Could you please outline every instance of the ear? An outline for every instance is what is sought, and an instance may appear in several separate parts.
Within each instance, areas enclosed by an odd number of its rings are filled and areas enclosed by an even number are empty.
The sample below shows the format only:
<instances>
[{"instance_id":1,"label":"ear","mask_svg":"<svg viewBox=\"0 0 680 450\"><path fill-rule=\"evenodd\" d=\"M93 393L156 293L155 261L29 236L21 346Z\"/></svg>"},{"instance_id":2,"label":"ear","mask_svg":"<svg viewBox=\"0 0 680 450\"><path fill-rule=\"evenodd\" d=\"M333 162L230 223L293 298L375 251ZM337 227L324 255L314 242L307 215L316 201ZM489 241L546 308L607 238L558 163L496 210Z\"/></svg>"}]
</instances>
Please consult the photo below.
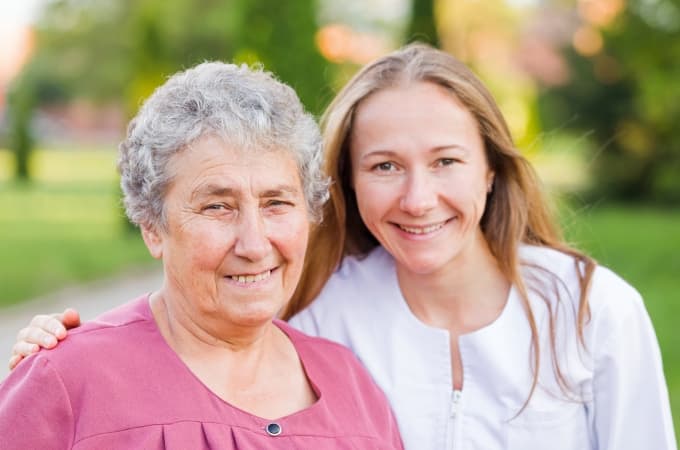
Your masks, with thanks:
<instances>
[{"instance_id":1,"label":"ear","mask_svg":"<svg viewBox=\"0 0 680 450\"><path fill-rule=\"evenodd\" d=\"M487 194L489 194L493 191L495 176L495 172L491 171L489 171L487 175Z\"/></svg>"},{"instance_id":2,"label":"ear","mask_svg":"<svg viewBox=\"0 0 680 450\"><path fill-rule=\"evenodd\" d=\"M161 259L163 252L163 237L161 233L154 227L147 225L140 225L142 237L152 257L156 259Z\"/></svg>"}]
</instances>

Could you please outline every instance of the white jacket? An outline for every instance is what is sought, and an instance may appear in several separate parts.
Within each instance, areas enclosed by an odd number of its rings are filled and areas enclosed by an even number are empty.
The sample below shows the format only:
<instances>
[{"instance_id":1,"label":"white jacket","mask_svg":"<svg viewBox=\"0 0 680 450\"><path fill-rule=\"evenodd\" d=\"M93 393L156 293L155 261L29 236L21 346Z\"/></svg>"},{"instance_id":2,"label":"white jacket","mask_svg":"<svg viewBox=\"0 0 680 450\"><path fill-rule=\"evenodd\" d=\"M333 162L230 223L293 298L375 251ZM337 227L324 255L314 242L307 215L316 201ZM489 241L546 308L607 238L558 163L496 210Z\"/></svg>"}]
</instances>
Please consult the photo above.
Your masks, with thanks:
<instances>
[{"instance_id":1,"label":"white jacket","mask_svg":"<svg viewBox=\"0 0 680 450\"><path fill-rule=\"evenodd\" d=\"M532 381L529 325L518 294L513 287L501 315L490 325L459 338L465 387L460 392L452 390L451 357L448 331L425 325L412 314L398 287L394 259L380 246L363 259L347 258L312 305L294 317L289 323L306 333L327 338L350 347L367 368L391 401L407 450L492 450L496 449L545 450L663 450L676 448L673 426L658 344L649 318L639 294L618 276L602 266L596 269L590 295L591 319L585 329L586 351L576 342L574 321L578 303L578 286L573 258L554 250L526 246L521 249L522 260L547 268L562 281L550 282L537 269L523 266L524 281L549 295L553 288L562 291L562 302L557 304L552 296L549 302L553 310L559 310L556 333L560 367L572 387L572 399L566 398L556 381L552 367L548 330L548 309L544 300L533 291L530 299L540 333L541 356L539 384L526 408L518 415L529 394Z\"/></svg>"}]
</instances>

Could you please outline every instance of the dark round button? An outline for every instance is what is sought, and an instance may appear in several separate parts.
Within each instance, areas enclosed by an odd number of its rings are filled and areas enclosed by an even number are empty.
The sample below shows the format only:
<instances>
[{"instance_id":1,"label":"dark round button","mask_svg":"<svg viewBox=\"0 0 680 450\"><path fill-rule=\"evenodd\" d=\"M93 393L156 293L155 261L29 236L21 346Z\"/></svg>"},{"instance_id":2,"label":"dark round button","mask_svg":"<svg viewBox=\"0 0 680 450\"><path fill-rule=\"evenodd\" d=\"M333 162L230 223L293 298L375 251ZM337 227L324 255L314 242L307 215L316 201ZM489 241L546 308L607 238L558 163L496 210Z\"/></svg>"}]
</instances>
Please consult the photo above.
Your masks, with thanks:
<instances>
[{"instance_id":1,"label":"dark round button","mask_svg":"<svg viewBox=\"0 0 680 450\"><path fill-rule=\"evenodd\" d=\"M265 428L267 433L271 436L277 436L281 434L282 432L282 428L279 424L275 423L269 423Z\"/></svg>"}]
</instances>

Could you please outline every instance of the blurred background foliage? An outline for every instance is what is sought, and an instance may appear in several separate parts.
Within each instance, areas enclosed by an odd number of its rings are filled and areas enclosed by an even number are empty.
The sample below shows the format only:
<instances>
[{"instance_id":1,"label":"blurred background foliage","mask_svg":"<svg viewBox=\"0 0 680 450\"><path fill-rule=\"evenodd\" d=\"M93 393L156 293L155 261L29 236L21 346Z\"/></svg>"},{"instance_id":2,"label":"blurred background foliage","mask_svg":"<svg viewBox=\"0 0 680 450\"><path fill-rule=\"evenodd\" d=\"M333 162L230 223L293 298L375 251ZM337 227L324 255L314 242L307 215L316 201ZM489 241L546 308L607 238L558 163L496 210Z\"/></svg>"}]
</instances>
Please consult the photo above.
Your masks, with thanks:
<instances>
[{"instance_id":1,"label":"blurred background foliage","mask_svg":"<svg viewBox=\"0 0 680 450\"><path fill-rule=\"evenodd\" d=\"M659 334L673 406L680 406L680 335L675 322L679 316L680 217L680 0L242 0L37 0L42 5L30 31L28 58L12 79L2 79L2 49L0 45L0 306L24 300L70 283L85 281L148 263L149 258L137 233L126 233L115 173L115 149L127 122L147 96L172 73L208 59L262 64L296 89L307 108L318 117L340 86L363 64L413 39L433 43L469 64L491 90L504 113L518 145L534 163L554 198L569 239L621 274L641 291Z\"/></svg>"},{"instance_id":2,"label":"blurred background foliage","mask_svg":"<svg viewBox=\"0 0 680 450\"><path fill-rule=\"evenodd\" d=\"M571 75L569 82L543 91L539 103L545 127L549 129L564 124L569 129L592 133L594 152L590 157L592 173L597 182L592 184L591 198L635 202L652 202L678 206L680 198L680 65L680 0L641 0L626 2L612 1L600 12L584 12L585 23L574 33L575 45L563 50Z\"/></svg>"},{"instance_id":3,"label":"blurred background foliage","mask_svg":"<svg viewBox=\"0 0 680 450\"><path fill-rule=\"evenodd\" d=\"M364 5L355 0L339 5L329 0L297 0L283 3L271 0L46 0L34 28L34 50L30 59L8 88L5 140L16 155L15 173L18 178L29 178L28 159L35 137L30 126L33 108L84 100L95 105L113 104L123 112L123 124L157 85L173 72L210 59L262 64L296 89L307 108L318 116L336 91L358 66L397 46L416 39L439 45L471 65L492 89L508 119L519 146L531 154L546 153L557 148L581 162L584 173L562 186L591 200L675 204L680 198L680 127L676 126L680 113L680 0L485 0L374 0Z\"/></svg>"},{"instance_id":4,"label":"blurred background foliage","mask_svg":"<svg viewBox=\"0 0 680 450\"><path fill-rule=\"evenodd\" d=\"M211 0L57 0L45 4L35 27L36 50L24 70L23 77L30 77L35 85L35 93L40 103L63 102L79 97L101 102L118 100L124 103L128 115L133 114L142 100L171 73L203 61L212 59L233 60L251 63L260 62L296 89L303 100L314 112L321 109L320 95L325 85L324 74L328 63L315 47L313 37L317 27L314 0L298 0L286 3L263 0L231 0L227 2Z\"/></svg>"}]
</instances>

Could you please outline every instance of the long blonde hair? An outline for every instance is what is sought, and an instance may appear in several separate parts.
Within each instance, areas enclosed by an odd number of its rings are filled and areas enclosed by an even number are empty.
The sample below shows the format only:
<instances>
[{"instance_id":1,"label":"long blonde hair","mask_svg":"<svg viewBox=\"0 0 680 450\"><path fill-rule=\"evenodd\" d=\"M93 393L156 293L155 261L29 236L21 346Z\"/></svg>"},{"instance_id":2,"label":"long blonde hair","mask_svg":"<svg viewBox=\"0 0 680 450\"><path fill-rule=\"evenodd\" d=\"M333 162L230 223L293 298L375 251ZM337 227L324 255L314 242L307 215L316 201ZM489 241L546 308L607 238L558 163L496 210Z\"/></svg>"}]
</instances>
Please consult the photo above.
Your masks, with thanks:
<instances>
[{"instance_id":1,"label":"long blonde hair","mask_svg":"<svg viewBox=\"0 0 680 450\"><path fill-rule=\"evenodd\" d=\"M530 164L515 147L507 125L492 96L467 66L449 54L416 42L375 61L359 71L337 95L321 119L324 141L326 174L331 178L330 200L324 205L323 223L315 228L311 234L303 274L298 287L284 314L284 318L289 318L309 305L319 293L345 256L366 254L379 244L361 221L355 196L350 186L349 145L355 111L362 100L382 89L415 82L430 82L446 88L470 111L476 120L483 140L490 169L495 173L493 189L481 221L481 229L502 272L517 289L523 301L532 335L532 368L534 375L530 398L537 384L540 353L537 325L528 298L528 289L521 275L520 244L527 244L552 248L572 256L579 276L580 295L576 321L576 333L581 344L585 345L583 329L590 316L587 295L595 265L592 259L567 245L544 197L539 180ZM568 391L568 382L560 370L555 349L555 324L552 314L549 321L553 366L559 386ZM548 303L546 292L537 292Z\"/></svg>"}]
</instances>

